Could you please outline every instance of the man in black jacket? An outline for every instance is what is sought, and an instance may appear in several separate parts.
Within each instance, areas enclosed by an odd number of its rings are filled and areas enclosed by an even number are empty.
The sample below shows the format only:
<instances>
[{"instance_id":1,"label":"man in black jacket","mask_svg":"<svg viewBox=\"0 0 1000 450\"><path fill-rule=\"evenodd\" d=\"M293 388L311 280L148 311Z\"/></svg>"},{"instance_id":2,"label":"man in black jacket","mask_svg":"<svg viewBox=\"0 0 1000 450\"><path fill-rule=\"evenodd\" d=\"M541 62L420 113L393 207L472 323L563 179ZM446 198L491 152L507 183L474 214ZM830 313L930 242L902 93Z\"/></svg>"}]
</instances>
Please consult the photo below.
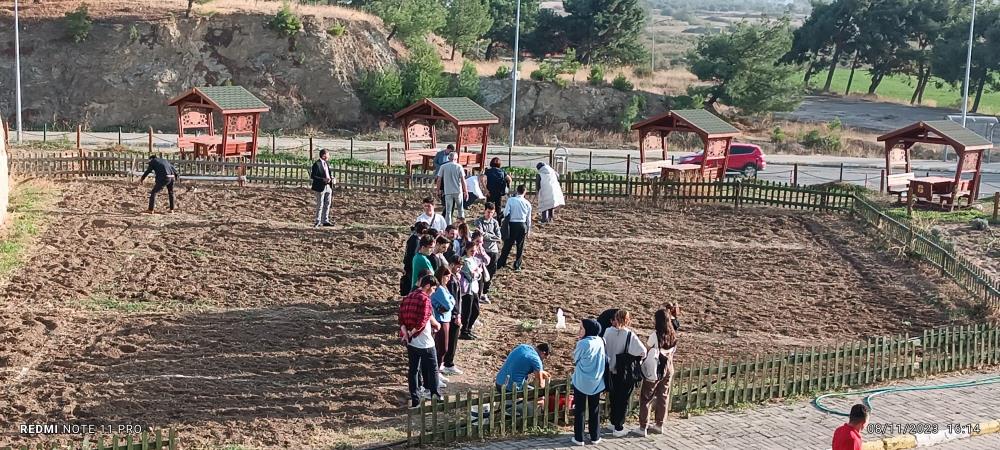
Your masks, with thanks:
<instances>
[{"instance_id":1,"label":"man in black jacket","mask_svg":"<svg viewBox=\"0 0 1000 450\"><path fill-rule=\"evenodd\" d=\"M319 158L313 165L311 171L312 184L311 189L315 192L316 200L316 210L315 227L326 226L334 226L329 217L332 198L333 186L336 182L331 174L328 163L329 156L327 150L321 149L319 153Z\"/></svg>"},{"instance_id":2,"label":"man in black jacket","mask_svg":"<svg viewBox=\"0 0 1000 450\"><path fill-rule=\"evenodd\" d=\"M155 201L156 195L166 186L169 202L169 211L174 211L175 207L174 182L178 177L176 170L169 162L164 159L150 154L148 165L146 170L139 181L140 184L153 172L155 181L154 186L150 192L147 213L154 213Z\"/></svg>"}]
</instances>

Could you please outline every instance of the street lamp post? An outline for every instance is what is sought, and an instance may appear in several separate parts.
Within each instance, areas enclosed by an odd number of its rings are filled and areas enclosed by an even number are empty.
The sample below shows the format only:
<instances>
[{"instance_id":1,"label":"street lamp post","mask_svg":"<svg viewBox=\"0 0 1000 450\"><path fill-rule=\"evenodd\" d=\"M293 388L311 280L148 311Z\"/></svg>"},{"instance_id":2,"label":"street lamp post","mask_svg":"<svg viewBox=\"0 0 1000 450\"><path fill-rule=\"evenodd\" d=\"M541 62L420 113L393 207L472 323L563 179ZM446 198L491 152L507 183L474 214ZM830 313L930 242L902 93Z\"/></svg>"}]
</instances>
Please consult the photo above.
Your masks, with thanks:
<instances>
[{"instance_id":1,"label":"street lamp post","mask_svg":"<svg viewBox=\"0 0 1000 450\"><path fill-rule=\"evenodd\" d=\"M512 81L511 107L510 110L510 124L509 137L508 158L507 165L511 167L511 157L515 139L515 123L516 105L519 53L519 35L520 15L521 1L518 0L516 8L513 65L511 73Z\"/></svg>"},{"instance_id":2,"label":"street lamp post","mask_svg":"<svg viewBox=\"0 0 1000 450\"><path fill-rule=\"evenodd\" d=\"M974 41L974 30L976 6L976 0L972 0L972 7L969 32L969 37L963 91L962 116L962 126L965 127L967 117L969 88L972 52Z\"/></svg>"},{"instance_id":3,"label":"street lamp post","mask_svg":"<svg viewBox=\"0 0 1000 450\"><path fill-rule=\"evenodd\" d=\"M656 35L657 37L656 31L651 29L651 37L652 41L650 57L651 61L650 63L651 67L651 72L655 72L655 55ZM651 27L657 25L668 22L671 19L662 19L651 24Z\"/></svg>"},{"instance_id":4,"label":"street lamp post","mask_svg":"<svg viewBox=\"0 0 1000 450\"><path fill-rule=\"evenodd\" d=\"M21 113L22 109L21 100L20 62L19 53L19 27L18 0L14 0L14 12L15 56L15 79L16 101L16 127L17 131L16 142L22 144L22 117Z\"/></svg>"}]
</instances>

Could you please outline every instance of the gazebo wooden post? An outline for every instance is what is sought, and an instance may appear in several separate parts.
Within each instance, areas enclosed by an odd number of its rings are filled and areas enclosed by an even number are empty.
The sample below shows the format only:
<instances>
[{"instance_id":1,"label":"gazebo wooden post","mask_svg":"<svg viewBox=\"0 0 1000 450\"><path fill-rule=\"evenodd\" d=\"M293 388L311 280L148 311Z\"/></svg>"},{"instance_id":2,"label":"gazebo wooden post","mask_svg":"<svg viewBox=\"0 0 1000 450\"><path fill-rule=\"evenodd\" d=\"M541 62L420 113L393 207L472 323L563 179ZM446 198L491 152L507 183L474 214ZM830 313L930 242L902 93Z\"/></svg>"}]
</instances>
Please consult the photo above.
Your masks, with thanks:
<instances>
[{"instance_id":1,"label":"gazebo wooden post","mask_svg":"<svg viewBox=\"0 0 1000 450\"><path fill-rule=\"evenodd\" d=\"M488 155L489 129L489 125L484 125L482 131L482 143L480 161L480 174L484 174Z\"/></svg>"},{"instance_id":2,"label":"gazebo wooden post","mask_svg":"<svg viewBox=\"0 0 1000 450\"><path fill-rule=\"evenodd\" d=\"M431 144L431 148L436 149L438 144L438 141L436 129L436 120L427 120L428 127L430 128Z\"/></svg>"},{"instance_id":3,"label":"gazebo wooden post","mask_svg":"<svg viewBox=\"0 0 1000 450\"><path fill-rule=\"evenodd\" d=\"M408 118L404 118L401 122L402 126L402 131L404 142L404 153L410 150L411 146L410 136L409 129L412 121Z\"/></svg>"},{"instance_id":4,"label":"gazebo wooden post","mask_svg":"<svg viewBox=\"0 0 1000 450\"><path fill-rule=\"evenodd\" d=\"M668 157L668 147L667 139L670 133L669 131L660 131L660 135L662 154L662 159L667 161Z\"/></svg>"},{"instance_id":5,"label":"gazebo wooden post","mask_svg":"<svg viewBox=\"0 0 1000 450\"><path fill-rule=\"evenodd\" d=\"M258 141L260 121L261 113L255 113L253 119L253 131L251 143L251 160L255 162L256 160L258 145Z\"/></svg>"},{"instance_id":6,"label":"gazebo wooden post","mask_svg":"<svg viewBox=\"0 0 1000 450\"><path fill-rule=\"evenodd\" d=\"M455 150L457 154L456 157L456 161L461 165L460 159L462 154L462 145L464 130L465 127L461 126L456 126L457 129L455 146Z\"/></svg>"},{"instance_id":7,"label":"gazebo wooden post","mask_svg":"<svg viewBox=\"0 0 1000 450\"><path fill-rule=\"evenodd\" d=\"M221 146L217 152L222 160L226 159L224 156L226 153L226 147L228 142L229 132L229 121L227 115L223 113L223 122L222 137Z\"/></svg>"}]
</instances>

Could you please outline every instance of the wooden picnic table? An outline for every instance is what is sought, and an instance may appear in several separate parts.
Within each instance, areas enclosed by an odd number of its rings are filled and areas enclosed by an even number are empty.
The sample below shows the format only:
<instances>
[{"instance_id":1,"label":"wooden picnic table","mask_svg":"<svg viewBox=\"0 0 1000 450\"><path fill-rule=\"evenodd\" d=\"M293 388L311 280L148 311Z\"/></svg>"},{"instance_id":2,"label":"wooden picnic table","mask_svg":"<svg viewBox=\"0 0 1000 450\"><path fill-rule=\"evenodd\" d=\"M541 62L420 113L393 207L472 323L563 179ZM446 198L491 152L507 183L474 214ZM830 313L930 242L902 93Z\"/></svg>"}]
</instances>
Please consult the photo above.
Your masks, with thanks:
<instances>
[{"instance_id":1,"label":"wooden picnic table","mask_svg":"<svg viewBox=\"0 0 1000 450\"><path fill-rule=\"evenodd\" d=\"M225 151L221 148L222 140L222 135L203 135L190 138L189 141L193 146L193 154L196 159L201 158L207 159L209 155L216 155L221 157L236 156L241 156L251 142L246 141L231 139L227 141L227 146L229 151Z\"/></svg>"},{"instance_id":2,"label":"wooden picnic table","mask_svg":"<svg viewBox=\"0 0 1000 450\"><path fill-rule=\"evenodd\" d=\"M933 202L935 195L951 194L954 182L953 178L937 176L930 176L926 177L914 178L909 181L915 200L923 200L929 202Z\"/></svg>"},{"instance_id":3,"label":"wooden picnic table","mask_svg":"<svg viewBox=\"0 0 1000 450\"><path fill-rule=\"evenodd\" d=\"M459 164L465 168L478 163L478 154L471 152L463 152L458 154L457 161ZM434 161L433 161L436 155L436 153L422 154L422 170L429 171L435 170Z\"/></svg>"}]
</instances>

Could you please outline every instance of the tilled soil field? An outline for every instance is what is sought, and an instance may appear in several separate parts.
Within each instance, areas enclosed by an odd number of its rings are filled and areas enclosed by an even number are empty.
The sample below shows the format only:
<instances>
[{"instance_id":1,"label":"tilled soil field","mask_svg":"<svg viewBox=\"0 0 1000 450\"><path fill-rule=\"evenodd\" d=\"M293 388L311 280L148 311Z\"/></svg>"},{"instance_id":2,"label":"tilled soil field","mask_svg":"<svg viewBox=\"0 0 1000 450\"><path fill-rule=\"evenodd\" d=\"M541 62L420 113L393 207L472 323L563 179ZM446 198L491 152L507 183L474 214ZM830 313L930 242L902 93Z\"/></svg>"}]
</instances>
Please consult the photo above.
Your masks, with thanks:
<instances>
[{"instance_id":1,"label":"tilled soil field","mask_svg":"<svg viewBox=\"0 0 1000 450\"><path fill-rule=\"evenodd\" d=\"M179 429L188 448L236 443L251 447L328 448L338 443L395 441L405 400L405 351L395 340L398 277L408 227L419 212L419 197L408 194L338 193L334 200L336 228L311 228L312 193L304 188L244 188L205 185L191 191L179 190L179 213L142 215L147 188L116 181L58 183L60 199L47 211L50 221L25 263L4 287L0 315L0 386L6 403L0 410L0 444L15 437L21 423L130 423ZM451 380L450 392L489 385L507 353L515 344L550 341L556 350L547 364L557 378L568 376L577 318L594 316L609 306L631 308L643 336L651 329L652 311L669 300L682 304L680 362L761 353L853 340L866 336L910 332L967 320L956 312L970 309L953 285L909 263L882 256L847 216L721 207L668 207L576 202L561 212L556 223L537 226L528 240L524 272L500 272L492 305L485 305L476 341L460 341L458 363L467 373ZM558 306L568 312L569 330L556 331L553 317Z\"/></svg>"}]
</instances>

